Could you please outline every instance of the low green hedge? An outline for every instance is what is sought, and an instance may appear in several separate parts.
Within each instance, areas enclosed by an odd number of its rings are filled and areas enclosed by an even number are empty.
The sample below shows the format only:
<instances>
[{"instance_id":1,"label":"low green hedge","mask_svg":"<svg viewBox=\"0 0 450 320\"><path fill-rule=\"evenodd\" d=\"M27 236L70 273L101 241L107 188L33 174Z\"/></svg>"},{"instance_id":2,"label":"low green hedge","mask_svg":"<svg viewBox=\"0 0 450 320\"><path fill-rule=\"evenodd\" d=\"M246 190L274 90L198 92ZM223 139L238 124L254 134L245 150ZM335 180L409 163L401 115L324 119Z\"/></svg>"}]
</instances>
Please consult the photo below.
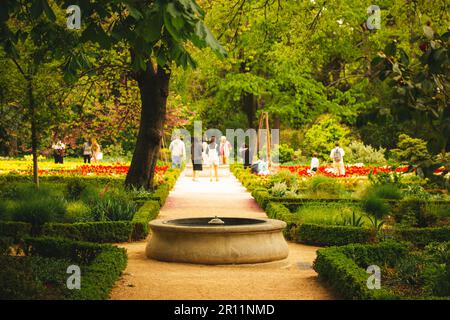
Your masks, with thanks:
<instances>
[{"instance_id":1,"label":"low green hedge","mask_svg":"<svg viewBox=\"0 0 450 320\"><path fill-rule=\"evenodd\" d=\"M294 240L298 231L298 224L294 214L291 213L283 204L274 202L269 202L266 207L266 212L269 218L273 219L277 219L286 222L287 226L284 232L285 237L289 240Z\"/></svg>"},{"instance_id":2,"label":"low green hedge","mask_svg":"<svg viewBox=\"0 0 450 320\"><path fill-rule=\"evenodd\" d=\"M350 226L323 225L311 224L305 224L300 225L298 232L298 241L307 244L322 246L340 246L355 243L368 243L374 240L375 236L372 230L366 228Z\"/></svg>"},{"instance_id":3,"label":"low green hedge","mask_svg":"<svg viewBox=\"0 0 450 320\"><path fill-rule=\"evenodd\" d=\"M159 185L157 189L153 193L140 197L134 198L134 200L151 200L158 201L161 207L163 206L171 190L174 186L180 174L180 169L168 169L164 176L164 184Z\"/></svg>"},{"instance_id":4,"label":"low green hedge","mask_svg":"<svg viewBox=\"0 0 450 320\"><path fill-rule=\"evenodd\" d=\"M390 265L394 263L396 259L407 254L408 249L404 244L391 242L381 242L383 243L369 245L355 244L339 247L322 248L317 251L317 256L313 268L318 274L320 279L327 282L338 296L347 299L361 299L365 300L376 299L400 299L401 297L385 289L370 289L366 286L369 275L366 271L367 266L372 265Z\"/></svg>"},{"instance_id":5,"label":"low green hedge","mask_svg":"<svg viewBox=\"0 0 450 320\"><path fill-rule=\"evenodd\" d=\"M76 240L104 243L119 242L125 242L130 240L133 229L133 225L131 221L107 221L103 222L85 222L68 224L70 223L45 223L42 230L42 236L61 237Z\"/></svg>"},{"instance_id":6,"label":"low green hedge","mask_svg":"<svg viewBox=\"0 0 450 320\"><path fill-rule=\"evenodd\" d=\"M27 255L37 255L50 258L63 259L67 259L74 262L75 264L86 265L82 270L81 279L81 290L73 289L69 294L69 299L82 300L92 300L107 299L110 291L114 284L118 279L125 268L127 263L127 255L125 249L109 245L75 241L66 239L44 238L26 238L24 242L24 250Z\"/></svg>"},{"instance_id":7,"label":"low green hedge","mask_svg":"<svg viewBox=\"0 0 450 320\"><path fill-rule=\"evenodd\" d=\"M259 205L262 209L266 209L266 207L270 201L271 197L267 189L257 188L251 192L251 194L255 200Z\"/></svg>"},{"instance_id":8,"label":"low green hedge","mask_svg":"<svg viewBox=\"0 0 450 320\"><path fill-rule=\"evenodd\" d=\"M145 239L149 231L148 222L156 218L159 213L160 205L158 201L146 201L134 216L132 220L133 228L132 234L131 236L131 240L136 240Z\"/></svg>"},{"instance_id":9,"label":"low green hedge","mask_svg":"<svg viewBox=\"0 0 450 320\"><path fill-rule=\"evenodd\" d=\"M31 224L25 222L9 221L0 221L0 237L11 237L17 240L21 239L25 236L29 236L32 228Z\"/></svg>"},{"instance_id":10,"label":"low green hedge","mask_svg":"<svg viewBox=\"0 0 450 320\"><path fill-rule=\"evenodd\" d=\"M438 227L434 228L400 228L394 230L394 237L397 239L410 242L418 246L425 246L432 242L446 242L450 241L450 227Z\"/></svg>"},{"instance_id":11,"label":"low green hedge","mask_svg":"<svg viewBox=\"0 0 450 320\"><path fill-rule=\"evenodd\" d=\"M49 176L40 176L39 178L40 182L44 183L48 182L57 183L67 183L74 180L82 180L89 184L102 186L107 184L112 185L120 185L124 183L125 177L123 176L107 176L91 175L87 176L73 175L53 175ZM0 175L0 182L4 183L25 182L32 182L33 176L31 175L7 174L5 175Z\"/></svg>"}]
</instances>

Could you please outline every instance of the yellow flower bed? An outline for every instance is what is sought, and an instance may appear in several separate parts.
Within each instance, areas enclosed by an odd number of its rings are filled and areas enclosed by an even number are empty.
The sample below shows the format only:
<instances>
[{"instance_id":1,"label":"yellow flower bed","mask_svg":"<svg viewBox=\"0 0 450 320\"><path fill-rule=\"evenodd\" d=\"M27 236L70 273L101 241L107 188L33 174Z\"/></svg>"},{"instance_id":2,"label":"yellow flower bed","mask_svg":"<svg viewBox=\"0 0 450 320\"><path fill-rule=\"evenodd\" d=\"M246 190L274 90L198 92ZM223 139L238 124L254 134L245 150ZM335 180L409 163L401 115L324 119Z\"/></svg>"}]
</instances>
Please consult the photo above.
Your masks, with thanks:
<instances>
[{"instance_id":1,"label":"yellow flower bed","mask_svg":"<svg viewBox=\"0 0 450 320\"><path fill-rule=\"evenodd\" d=\"M64 170L71 170L83 165L84 164L81 159L71 158L64 158L64 164L55 164L52 159L38 160L38 166L39 170L57 171ZM19 171L32 171L33 164L31 159L17 159L9 160L2 159L0 162L0 174L4 174L13 173ZM107 164L105 163L97 163L100 164Z\"/></svg>"}]
</instances>

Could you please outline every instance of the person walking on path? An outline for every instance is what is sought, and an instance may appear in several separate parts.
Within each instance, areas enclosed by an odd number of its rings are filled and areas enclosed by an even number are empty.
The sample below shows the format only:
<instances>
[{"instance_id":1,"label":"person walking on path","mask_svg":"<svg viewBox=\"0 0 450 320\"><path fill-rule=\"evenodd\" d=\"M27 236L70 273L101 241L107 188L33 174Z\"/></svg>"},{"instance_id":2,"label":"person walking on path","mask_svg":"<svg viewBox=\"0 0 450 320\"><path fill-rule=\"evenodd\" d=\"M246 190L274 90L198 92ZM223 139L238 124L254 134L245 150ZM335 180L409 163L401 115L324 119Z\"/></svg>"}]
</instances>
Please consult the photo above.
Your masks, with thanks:
<instances>
[{"instance_id":1,"label":"person walking on path","mask_svg":"<svg viewBox=\"0 0 450 320\"><path fill-rule=\"evenodd\" d=\"M315 151L311 160L310 171L311 175L315 175L313 174L317 173L319 166L319 162L318 155Z\"/></svg>"},{"instance_id":2,"label":"person walking on path","mask_svg":"<svg viewBox=\"0 0 450 320\"><path fill-rule=\"evenodd\" d=\"M85 141L83 145L83 157L85 165L87 163L91 164L92 150L92 146L88 139L85 139Z\"/></svg>"},{"instance_id":3,"label":"person walking on path","mask_svg":"<svg viewBox=\"0 0 450 320\"><path fill-rule=\"evenodd\" d=\"M208 161L208 156L207 152L208 144L207 137L205 136L202 143L202 151L203 165L207 166L209 164Z\"/></svg>"},{"instance_id":4,"label":"person walking on path","mask_svg":"<svg viewBox=\"0 0 450 320\"><path fill-rule=\"evenodd\" d=\"M344 160L343 158L345 154L344 150L340 147L338 142L335 143L335 148L331 149L330 157L333 161L333 167L335 171L338 176L345 176L345 171Z\"/></svg>"},{"instance_id":5,"label":"person walking on path","mask_svg":"<svg viewBox=\"0 0 450 320\"><path fill-rule=\"evenodd\" d=\"M227 139L225 136L222 136L220 140L220 149L219 147L220 160L221 164L228 164L228 159L229 159L232 148L231 144Z\"/></svg>"},{"instance_id":6,"label":"person walking on path","mask_svg":"<svg viewBox=\"0 0 450 320\"><path fill-rule=\"evenodd\" d=\"M181 140L179 135L177 135L175 139L170 143L169 147L170 153L171 151L172 164L172 168L177 168L181 169L181 164L186 155L186 150L184 142Z\"/></svg>"},{"instance_id":7,"label":"person walking on path","mask_svg":"<svg viewBox=\"0 0 450 320\"><path fill-rule=\"evenodd\" d=\"M203 152L203 148L201 140L194 136L191 140L191 156L193 168L193 181L197 181L196 179L196 175L197 171L202 171L202 162L203 158L202 156Z\"/></svg>"},{"instance_id":8,"label":"person walking on path","mask_svg":"<svg viewBox=\"0 0 450 320\"><path fill-rule=\"evenodd\" d=\"M57 142L52 145L52 149L55 151L53 151L54 159L55 164L63 164L64 155L65 149L65 144L60 140L57 141Z\"/></svg>"},{"instance_id":9,"label":"person walking on path","mask_svg":"<svg viewBox=\"0 0 450 320\"><path fill-rule=\"evenodd\" d=\"M95 164L97 162L103 158L103 154L102 154L100 145L99 144L95 138L92 138L91 141L91 146L92 160Z\"/></svg>"},{"instance_id":10,"label":"person walking on path","mask_svg":"<svg viewBox=\"0 0 450 320\"><path fill-rule=\"evenodd\" d=\"M212 183L213 179L213 169L216 181L219 181L218 176L219 155L219 147L217 143L215 141L215 136L212 136L207 148L208 160L208 162L210 166L210 180Z\"/></svg>"}]
</instances>

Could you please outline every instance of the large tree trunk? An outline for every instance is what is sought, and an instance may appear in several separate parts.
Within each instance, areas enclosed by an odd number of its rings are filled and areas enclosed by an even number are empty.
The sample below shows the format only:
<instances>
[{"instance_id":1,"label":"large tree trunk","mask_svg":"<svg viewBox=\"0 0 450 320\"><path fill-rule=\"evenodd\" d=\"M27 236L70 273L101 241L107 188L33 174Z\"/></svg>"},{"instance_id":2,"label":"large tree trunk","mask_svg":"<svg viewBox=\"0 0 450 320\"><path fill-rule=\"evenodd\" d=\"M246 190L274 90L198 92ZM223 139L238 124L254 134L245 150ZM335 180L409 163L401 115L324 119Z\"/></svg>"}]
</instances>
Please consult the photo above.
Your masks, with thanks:
<instances>
[{"instance_id":1,"label":"large tree trunk","mask_svg":"<svg viewBox=\"0 0 450 320\"><path fill-rule=\"evenodd\" d=\"M155 167L157 162L166 114L166 105L170 77L170 73L159 66L155 66L149 60L146 70L137 72L136 78L140 92L141 100L141 114L139 131L135 148L130 168L125 181L126 186L142 187L148 190L153 189L153 180Z\"/></svg>"},{"instance_id":2,"label":"large tree trunk","mask_svg":"<svg viewBox=\"0 0 450 320\"><path fill-rule=\"evenodd\" d=\"M35 105L33 93L33 87L31 78L27 79L28 93L29 107L31 123L31 139L33 162L33 180L37 187L39 187L38 166L38 153L37 155L38 143L37 131L36 116Z\"/></svg>"},{"instance_id":3,"label":"large tree trunk","mask_svg":"<svg viewBox=\"0 0 450 320\"><path fill-rule=\"evenodd\" d=\"M258 108L257 100L254 94L245 92L242 97L243 110L247 117L248 127L251 128L256 128L256 112Z\"/></svg>"}]
</instances>

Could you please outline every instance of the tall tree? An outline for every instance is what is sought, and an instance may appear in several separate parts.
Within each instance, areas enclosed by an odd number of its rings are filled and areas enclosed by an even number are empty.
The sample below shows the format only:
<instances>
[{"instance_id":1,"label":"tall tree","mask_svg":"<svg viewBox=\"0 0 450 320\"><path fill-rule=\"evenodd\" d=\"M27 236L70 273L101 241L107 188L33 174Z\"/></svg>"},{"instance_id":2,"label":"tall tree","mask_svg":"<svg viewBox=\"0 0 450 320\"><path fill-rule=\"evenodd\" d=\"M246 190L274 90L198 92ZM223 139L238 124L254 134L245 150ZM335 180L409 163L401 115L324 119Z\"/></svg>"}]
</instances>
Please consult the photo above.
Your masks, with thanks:
<instances>
[{"instance_id":1,"label":"tall tree","mask_svg":"<svg viewBox=\"0 0 450 320\"><path fill-rule=\"evenodd\" d=\"M38 36L40 32L39 27L45 23L51 26L62 24L56 20L54 10L64 12L69 5L79 5L82 15L82 29L77 40L80 47L92 42L102 48L119 48L129 52L127 64L139 86L141 103L141 116L137 140L129 172L126 178L126 185L152 189L153 183L154 169L157 161L166 113L166 106L172 63L185 67L196 65L187 49L191 44L200 48L210 47L218 56L225 56L225 51L220 45L203 22L205 13L195 0L122 0L115 1L101 0L95 2L56 0L35 0L31 1L9 0L5 5L0 16L2 43L13 52L16 41L8 21L22 12L33 12L37 19L44 14L49 18L36 21L37 27L32 29L26 36ZM86 58L82 50L66 56L65 72L73 78L79 74L81 69L86 66L83 62Z\"/></svg>"}]
</instances>

